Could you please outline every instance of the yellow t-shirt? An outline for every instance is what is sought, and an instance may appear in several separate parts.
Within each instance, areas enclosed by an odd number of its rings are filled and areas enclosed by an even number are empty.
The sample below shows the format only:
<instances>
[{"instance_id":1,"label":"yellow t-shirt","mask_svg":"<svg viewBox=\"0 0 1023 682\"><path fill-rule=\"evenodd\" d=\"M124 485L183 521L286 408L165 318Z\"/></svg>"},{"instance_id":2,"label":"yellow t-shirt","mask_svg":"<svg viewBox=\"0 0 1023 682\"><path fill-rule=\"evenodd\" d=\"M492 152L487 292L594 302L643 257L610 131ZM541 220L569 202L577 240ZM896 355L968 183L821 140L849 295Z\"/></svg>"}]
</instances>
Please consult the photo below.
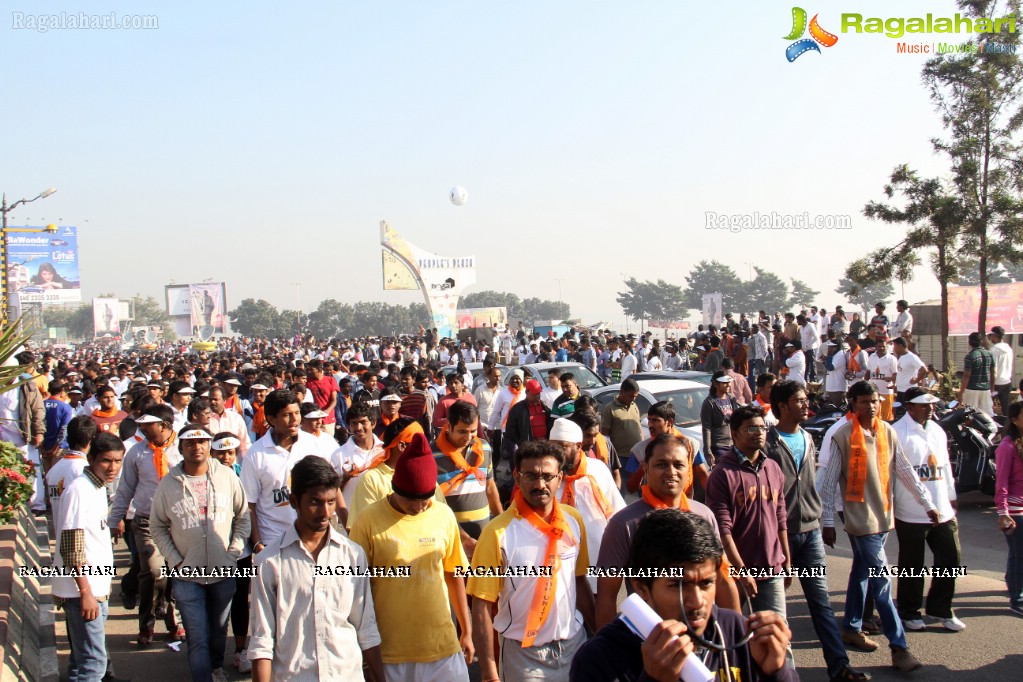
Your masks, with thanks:
<instances>
[{"instance_id":1,"label":"yellow t-shirt","mask_svg":"<svg viewBox=\"0 0 1023 682\"><path fill-rule=\"evenodd\" d=\"M365 511L368 507L380 500L385 499L392 491L391 482L395 471L388 463L382 463L372 469L363 473L359 478L348 513L348 528L352 528L358 515ZM438 487L433 501L444 504L446 500Z\"/></svg>"},{"instance_id":2,"label":"yellow t-shirt","mask_svg":"<svg viewBox=\"0 0 1023 682\"><path fill-rule=\"evenodd\" d=\"M514 505L485 526L474 550L471 573L467 585L468 595L499 604L493 627L506 638L521 642L525 636L526 621L539 578L525 575L505 579L496 574L542 566L548 539L519 514ZM575 508L562 504L574 543L560 547L554 605L535 638L534 646L572 638L582 628L583 618L576 608L576 576L586 576L589 564L587 538L581 516ZM481 569L487 569L480 575L476 574Z\"/></svg>"},{"instance_id":3,"label":"yellow t-shirt","mask_svg":"<svg viewBox=\"0 0 1023 682\"><path fill-rule=\"evenodd\" d=\"M378 629L381 637L381 655L386 664L433 662L459 653L460 647L452 617L444 574L468 567L468 561L461 544L459 528L453 512L444 504L435 502L424 512L415 516L399 513L386 498L364 509L352 526L350 539L366 551L369 566L391 567L410 566L410 578L370 578Z\"/></svg>"}]
</instances>

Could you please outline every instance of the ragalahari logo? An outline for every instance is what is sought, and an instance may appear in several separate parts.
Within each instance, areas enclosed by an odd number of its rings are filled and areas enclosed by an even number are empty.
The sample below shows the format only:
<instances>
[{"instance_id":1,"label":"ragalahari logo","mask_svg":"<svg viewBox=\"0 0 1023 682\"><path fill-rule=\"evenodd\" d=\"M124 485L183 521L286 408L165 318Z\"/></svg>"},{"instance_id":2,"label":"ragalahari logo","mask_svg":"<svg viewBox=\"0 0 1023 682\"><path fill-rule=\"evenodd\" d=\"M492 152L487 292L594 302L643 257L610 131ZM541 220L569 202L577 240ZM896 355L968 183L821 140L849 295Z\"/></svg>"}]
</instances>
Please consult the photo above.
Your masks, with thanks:
<instances>
[{"instance_id":1,"label":"ragalahari logo","mask_svg":"<svg viewBox=\"0 0 1023 682\"><path fill-rule=\"evenodd\" d=\"M785 52L787 60L791 63L803 54L811 50L821 52L817 44L827 47L833 47L838 41L838 37L820 27L818 20L818 15L814 15L809 24L809 33L811 38L799 39L807 29L807 12L799 7L792 7L792 31L783 39L796 41L787 47Z\"/></svg>"}]
</instances>

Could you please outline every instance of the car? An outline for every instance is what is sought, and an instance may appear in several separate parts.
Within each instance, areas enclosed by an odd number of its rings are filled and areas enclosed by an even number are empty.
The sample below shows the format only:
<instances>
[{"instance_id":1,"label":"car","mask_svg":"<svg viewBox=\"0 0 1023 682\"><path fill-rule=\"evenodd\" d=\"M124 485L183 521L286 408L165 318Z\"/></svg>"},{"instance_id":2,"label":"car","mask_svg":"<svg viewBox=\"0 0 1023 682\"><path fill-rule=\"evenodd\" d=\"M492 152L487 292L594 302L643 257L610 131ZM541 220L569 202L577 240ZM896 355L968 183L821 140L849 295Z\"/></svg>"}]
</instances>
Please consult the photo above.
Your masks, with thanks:
<instances>
[{"instance_id":1,"label":"car","mask_svg":"<svg viewBox=\"0 0 1023 682\"><path fill-rule=\"evenodd\" d=\"M692 370L670 371L672 370L655 370L635 373L629 377L637 381L645 379L686 379L710 386L712 373L700 371Z\"/></svg>"},{"instance_id":2,"label":"car","mask_svg":"<svg viewBox=\"0 0 1023 682\"><path fill-rule=\"evenodd\" d=\"M520 369L525 373L525 380L535 379L539 381L543 387L549 388L548 375L549 370L556 367L561 369L562 373L570 373L574 375L580 392L592 395L593 390L602 388L608 384L594 372L586 366L576 362L543 362L509 367L502 375L502 385L507 386L511 377L511 370Z\"/></svg>"},{"instance_id":3,"label":"car","mask_svg":"<svg viewBox=\"0 0 1023 682\"><path fill-rule=\"evenodd\" d=\"M465 363L466 369L472 376L474 381L483 371L483 362L472 362ZM456 372L456 365L448 365L441 367L440 371L446 379L447 376ZM497 364L494 366L501 370L503 376L510 373L510 368L502 364ZM472 386L467 387L472 391Z\"/></svg>"},{"instance_id":4,"label":"car","mask_svg":"<svg viewBox=\"0 0 1023 682\"><path fill-rule=\"evenodd\" d=\"M675 426L686 435L693 439L702 450L703 441L701 419L702 406L709 393L709 386L699 382L686 379L668 378L644 378L638 381L641 390L635 401L641 415L644 439L649 437L646 421L646 416L651 406L655 403L667 400L673 403L676 413ZM601 410L616 397L622 384L615 384L591 391L591 396L598 402Z\"/></svg>"}]
</instances>

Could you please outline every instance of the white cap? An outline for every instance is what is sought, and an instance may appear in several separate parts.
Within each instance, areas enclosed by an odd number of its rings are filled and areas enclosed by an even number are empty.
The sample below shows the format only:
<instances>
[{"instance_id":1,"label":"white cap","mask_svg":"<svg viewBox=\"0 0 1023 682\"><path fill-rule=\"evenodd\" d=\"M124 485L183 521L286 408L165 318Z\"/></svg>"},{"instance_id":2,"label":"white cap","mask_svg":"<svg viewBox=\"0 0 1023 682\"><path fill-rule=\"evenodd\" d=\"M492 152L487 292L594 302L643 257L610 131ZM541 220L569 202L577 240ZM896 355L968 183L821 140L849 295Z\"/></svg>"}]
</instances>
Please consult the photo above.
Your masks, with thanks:
<instances>
[{"instance_id":1,"label":"white cap","mask_svg":"<svg viewBox=\"0 0 1023 682\"><path fill-rule=\"evenodd\" d=\"M177 391L178 394L193 394L197 392L192 388L190 387L185 386L187 387L182 388Z\"/></svg>"},{"instance_id":2,"label":"white cap","mask_svg":"<svg viewBox=\"0 0 1023 682\"><path fill-rule=\"evenodd\" d=\"M314 410L302 416L302 419L320 419L328 417L327 413L321 410Z\"/></svg>"},{"instance_id":3,"label":"white cap","mask_svg":"<svg viewBox=\"0 0 1023 682\"><path fill-rule=\"evenodd\" d=\"M160 423L164 421L158 417L154 415L142 415L135 419L136 424L145 424Z\"/></svg>"},{"instance_id":4,"label":"white cap","mask_svg":"<svg viewBox=\"0 0 1023 682\"><path fill-rule=\"evenodd\" d=\"M226 380L222 383L235 385L238 386L242 386L241 382L234 378L231 378Z\"/></svg>"},{"instance_id":5,"label":"white cap","mask_svg":"<svg viewBox=\"0 0 1023 682\"><path fill-rule=\"evenodd\" d=\"M906 402L910 404L932 404L939 403L940 399L933 395L928 393L921 395L916 397Z\"/></svg>"},{"instance_id":6,"label":"white cap","mask_svg":"<svg viewBox=\"0 0 1023 682\"><path fill-rule=\"evenodd\" d=\"M249 388L252 390L268 390L270 389L266 386L262 384L258 383L254 384Z\"/></svg>"},{"instance_id":7,"label":"white cap","mask_svg":"<svg viewBox=\"0 0 1023 682\"><path fill-rule=\"evenodd\" d=\"M212 443L211 448L214 450L220 450L237 449L240 445L240 440L232 436L228 436L220 439Z\"/></svg>"},{"instance_id":8,"label":"white cap","mask_svg":"<svg viewBox=\"0 0 1023 682\"><path fill-rule=\"evenodd\" d=\"M213 436L207 430L200 428L194 428L183 432L178 435L178 440L196 440L203 439L212 440Z\"/></svg>"},{"instance_id":9,"label":"white cap","mask_svg":"<svg viewBox=\"0 0 1023 682\"><path fill-rule=\"evenodd\" d=\"M380 402L402 402L402 396L396 393L389 393L380 397Z\"/></svg>"},{"instance_id":10,"label":"white cap","mask_svg":"<svg viewBox=\"0 0 1023 682\"><path fill-rule=\"evenodd\" d=\"M572 443L581 443L583 438L582 428L579 425L567 418L560 418L555 420L549 436L549 440L554 441L560 441Z\"/></svg>"},{"instance_id":11,"label":"white cap","mask_svg":"<svg viewBox=\"0 0 1023 682\"><path fill-rule=\"evenodd\" d=\"M725 383L730 383L734 380L733 379L732 377L726 374L715 379L716 382Z\"/></svg>"}]
</instances>

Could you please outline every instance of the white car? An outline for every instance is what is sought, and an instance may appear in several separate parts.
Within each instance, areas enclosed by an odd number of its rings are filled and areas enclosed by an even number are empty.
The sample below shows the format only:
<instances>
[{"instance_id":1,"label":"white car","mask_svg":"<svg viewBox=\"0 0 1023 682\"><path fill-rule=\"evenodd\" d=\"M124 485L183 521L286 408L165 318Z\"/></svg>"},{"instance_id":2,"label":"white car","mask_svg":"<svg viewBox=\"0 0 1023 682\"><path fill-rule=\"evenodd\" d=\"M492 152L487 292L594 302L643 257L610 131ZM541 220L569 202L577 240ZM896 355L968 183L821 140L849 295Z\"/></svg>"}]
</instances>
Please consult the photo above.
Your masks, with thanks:
<instances>
[{"instance_id":1,"label":"white car","mask_svg":"<svg viewBox=\"0 0 1023 682\"><path fill-rule=\"evenodd\" d=\"M641 389L636 401L642 419L643 435L645 439L649 436L646 416L652 404L666 400L672 403L676 412L675 426L687 436L693 439L702 451L703 447L701 416L702 407L710 388L705 384L685 379L645 378L636 377L636 381ZM616 397L620 389L620 384L614 384L602 388L590 390L590 394L599 404L601 409Z\"/></svg>"}]
</instances>

